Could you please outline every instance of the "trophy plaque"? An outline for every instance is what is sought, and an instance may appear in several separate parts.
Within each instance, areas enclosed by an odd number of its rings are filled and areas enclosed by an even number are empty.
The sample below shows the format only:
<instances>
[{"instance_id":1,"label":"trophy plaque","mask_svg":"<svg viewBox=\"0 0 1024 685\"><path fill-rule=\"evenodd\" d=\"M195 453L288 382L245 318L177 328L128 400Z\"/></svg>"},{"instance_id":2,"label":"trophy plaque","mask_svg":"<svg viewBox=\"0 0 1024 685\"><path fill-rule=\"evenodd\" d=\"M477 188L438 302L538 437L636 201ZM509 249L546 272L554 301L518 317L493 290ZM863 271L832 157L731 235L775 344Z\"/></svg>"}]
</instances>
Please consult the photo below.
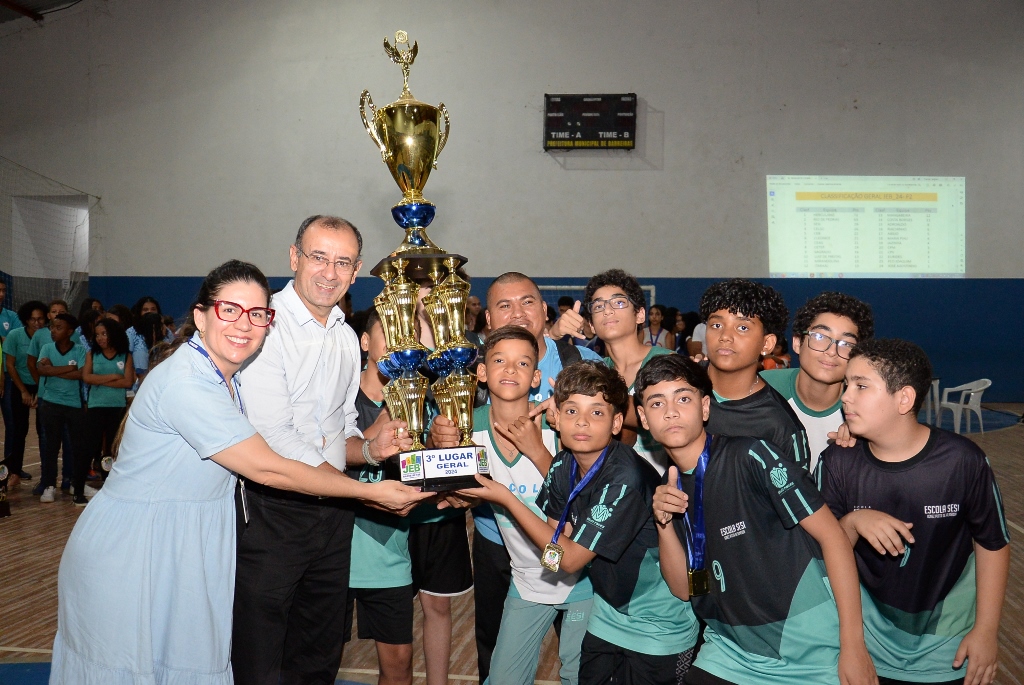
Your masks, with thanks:
<instances>
[{"instance_id":1,"label":"trophy plaque","mask_svg":"<svg viewBox=\"0 0 1024 685\"><path fill-rule=\"evenodd\" d=\"M360 96L360 115L366 130L404 196L391 210L393 219L405 232L405 238L396 250L379 262L370 272L384 281L384 288L374 301L387 343L385 354L377 363L379 370L390 379L383 391L390 415L406 422L414 442L411 450L398 455L402 483L437 492L476 486L476 474L490 474L485 449L472 443L472 418L477 379L469 368L477 358L477 348L465 338L465 311L471 285L458 272L467 260L459 254L447 253L430 240L425 231L435 216L435 205L423 197L423 189L448 138L450 119L444 103L435 106L416 100L409 89L409 72L418 52L418 43L410 43L406 31L397 31L393 47L386 37L383 45L388 56L403 69L403 90L398 100L377 109L367 89ZM462 433L459 447L428 449L423 445L425 400L430 389L442 415L452 419ZM416 326L421 284L432 289L422 300L435 341L434 351L419 343ZM420 369L424 367L438 379L431 385Z\"/></svg>"}]
</instances>

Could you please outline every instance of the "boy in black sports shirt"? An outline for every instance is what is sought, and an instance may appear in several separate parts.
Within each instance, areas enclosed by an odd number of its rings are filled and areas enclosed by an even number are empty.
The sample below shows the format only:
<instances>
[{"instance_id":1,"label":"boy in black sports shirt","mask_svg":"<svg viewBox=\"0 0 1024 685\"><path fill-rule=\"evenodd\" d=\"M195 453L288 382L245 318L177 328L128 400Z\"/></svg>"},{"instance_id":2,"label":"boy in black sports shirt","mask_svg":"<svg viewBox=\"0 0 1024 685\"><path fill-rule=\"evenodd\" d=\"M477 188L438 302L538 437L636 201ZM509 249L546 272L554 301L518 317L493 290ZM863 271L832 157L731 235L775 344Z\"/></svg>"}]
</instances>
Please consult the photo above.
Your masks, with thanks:
<instances>
[{"instance_id":1,"label":"boy in black sports shirt","mask_svg":"<svg viewBox=\"0 0 1024 685\"><path fill-rule=\"evenodd\" d=\"M854 545L862 590L867 644L883 683L991 683L996 673L999 618L1007 581L1010 555L1009 539L999 491L985 453L965 437L918 423L917 414L931 383L931 367L925 352L908 341L879 339L862 343L853 350L846 374L847 388L842 398L847 424L858 442L852 447L830 446L823 454L817 474L823 495Z\"/></svg>"},{"instance_id":2,"label":"boy in black sports shirt","mask_svg":"<svg viewBox=\"0 0 1024 685\"><path fill-rule=\"evenodd\" d=\"M555 457L535 504L548 516L543 521L504 486L478 476L483 487L462 492L501 504L514 518L534 544L544 550L544 562L571 573L587 567L594 592L594 602L582 648L578 681L583 685L612 682L680 684L689 667L699 628L689 604L673 596L660 572L657 534L651 511L652 497L660 479L654 468L631 449L611 437L620 430L629 393L619 373L599 362L581 361L566 367L555 383L556 425L564 449Z\"/></svg>"},{"instance_id":3,"label":"boy in black sports shirt","mask_svg":"<svg viewBox=\"0 0 1024 685\"><path fill-rule=\"evenodd\" d=\"M851 549L840 527L825 505L806 469L780 456L778 448L757 438L710 436L703 427L710 413L712 388L707 373L688 358L674 355L653 360L638 373L635 390L640 420L666 450L672 462L663 485L656 490L653 508L658 527L662 573L676 597L690 600L697 615L706 622L703 644L685 682L695 685L786 683L875 683L874 671L865 645L856 570Z\"/></svg>"},{"instance_id":4,"label":"boy in black sports shirt","mask_svg":"<svg viewBox=\"0 0 1024 685\"><path fill-rule=\"evenodd\" d=\"M708 431L714 435L749 436L764 440L777 446L783 456L807 469L809 462L809 447L803 426L786 399L758 375L759 362L762 356L770 353L788 323L788 311L780 294L769 286L743 279L732 279L714 284L705 291L700 301L700 316L707 326L706 337L709 364L708 373L713 385Z\"/></svg>"}]
</instances>

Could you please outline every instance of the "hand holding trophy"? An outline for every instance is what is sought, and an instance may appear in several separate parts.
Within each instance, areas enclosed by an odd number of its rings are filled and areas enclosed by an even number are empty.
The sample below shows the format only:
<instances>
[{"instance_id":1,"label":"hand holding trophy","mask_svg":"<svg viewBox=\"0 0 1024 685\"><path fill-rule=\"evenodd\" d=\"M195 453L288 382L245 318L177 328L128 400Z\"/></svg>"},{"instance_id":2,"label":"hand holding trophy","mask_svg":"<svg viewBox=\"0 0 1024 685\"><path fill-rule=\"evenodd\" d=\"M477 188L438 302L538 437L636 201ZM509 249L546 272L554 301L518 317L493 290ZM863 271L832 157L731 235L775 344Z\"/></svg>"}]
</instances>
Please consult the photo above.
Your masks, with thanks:
<instances>
[{"instance_id":1,"label":"hand holding trophy","mask_svg":"<svg viewBox=\"0 0 1024 685\"><path fill-rule=\"evenodd\" d=\"M360 96L360 113L365 128L404 196L392 209L392 217L406 231L402 244L371 271L386 283L374 303L382 321L387 345L385 356L377 362L379 370L390 379L383 390L391 417L407 422L414 443L411 451L399 454L402 482L431 491L446 491L476 485L475 474L489 474L485 450L471 442L473 403L477 380L469 368L477 357L477 348L464 337L465 312L470 286L458 273L466 258L443 251L424 232L435 216L435 205L423 197L423 188L448 138L450 119L443 103L436 107L414 99L409 89L409 71L418 53L418 43L411 44L405 31L397 31L394 47L384 38L385 53L403 69L403 91L398 100L376 109L367 89ZM458 447L446 449L425 449L422 442L424 401L430 386L442 414L456 422L462 438ZM437 346L432 352L419 342L415 327L420 283L432 283L432 292L422 299ZM418 370L424 365L440 378L432 386Z\"/></svg>"}]
</instances>

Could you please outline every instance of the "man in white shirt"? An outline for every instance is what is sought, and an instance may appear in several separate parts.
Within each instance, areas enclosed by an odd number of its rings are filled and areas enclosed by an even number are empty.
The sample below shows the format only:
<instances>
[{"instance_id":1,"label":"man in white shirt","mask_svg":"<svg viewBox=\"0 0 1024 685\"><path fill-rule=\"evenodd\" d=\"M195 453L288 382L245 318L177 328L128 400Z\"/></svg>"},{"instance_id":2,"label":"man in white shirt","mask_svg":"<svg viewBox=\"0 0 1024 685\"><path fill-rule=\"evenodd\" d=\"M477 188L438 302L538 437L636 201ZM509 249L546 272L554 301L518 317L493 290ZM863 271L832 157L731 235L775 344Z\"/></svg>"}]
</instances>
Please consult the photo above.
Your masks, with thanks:
<instances>
[{"instance_id":1,"label":"man in white shirt","mask_svg":"<svg viewBox=\"0 0 1024 685\"><path fill-rule=\"evenodd\" d=\"M359 340L337 305L353 283L361 265L362 238L355 227L341 218L316 215L303 221L289 256L295 279L271 299L277 317L260 351L241 371L241 394L249 420L277 453L327 471L344 472L347 461L373 463L394 452L394 444L408 450L411 446L403 422L388 421L374 440L365 442L356 426L360 363ZM343 648L354 515L351 502L282 491L243 479L238 494L238 537L232 656L234 679L238 685L261 683L334 683Z\"/></svg>"}]
</instances>

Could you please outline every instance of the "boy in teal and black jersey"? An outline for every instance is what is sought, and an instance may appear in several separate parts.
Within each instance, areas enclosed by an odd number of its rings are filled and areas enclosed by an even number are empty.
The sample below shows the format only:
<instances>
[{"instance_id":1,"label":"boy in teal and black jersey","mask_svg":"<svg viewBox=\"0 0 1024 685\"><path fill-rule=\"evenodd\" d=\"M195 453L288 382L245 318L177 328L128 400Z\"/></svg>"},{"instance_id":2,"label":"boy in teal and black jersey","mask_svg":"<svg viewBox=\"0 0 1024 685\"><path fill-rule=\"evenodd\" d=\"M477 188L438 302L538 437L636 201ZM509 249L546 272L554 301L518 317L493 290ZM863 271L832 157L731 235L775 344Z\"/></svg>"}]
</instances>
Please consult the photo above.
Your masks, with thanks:
<instances>
[{"instance_id":1,"label":"boy in teal and black jersey","mask_svg":"<svg viewBox=\"0 0 1024 685\"><path fill-rule=\"evenodd\" d=\"M788 322L788 311L780 294L769 286L742 279L732 279L711 285L701 297L700 316L707 326L708 374L715 388L710 399L711 406L708 430L715 435L755 437L777 446L782 456L808 469L809 453L806 432L787 400L758 375L761 356L771 353Z\"/></svg>"},{"instance_id":2,"label":"boy in teal and black jersey","mask_svg":"<svg viewBox=\"0 0 1024 685\"><path fill-rule=\"evenodd\" d=\"M911 342L879 339L857 345L847 368L843 405L848 427L857 440L853 447L830 446L822 456L817 474L823 495L852 542L860 577L867 644L883 683L992 683L996 672L999 619L1008 577L1010 552L1008 532L999 491L985 453L967 438L919 423L916 416L931 384L931 366L925 353Z\"/></svg>"},{"instance_id":3,"label":"boy in teal and black jersey","mask_svg":"<svg viewBox=\"0 0 1024 685\"><path fill-rule=\"evenodd\" d=\"M836 433L843 422L841 403L845 373L851 350L856 345L873 337L874 329L873 314L869 305L851 296L837 292L824 292L810 299L795 312L793 319L792 350L799 355L799 368L765 370L759 375L786 399L805 429L810 449L809 470L813 473L820 455L828 445L830 434Z\"/></svg>"},{"instance_id":4,"label":"boy in teal and black jersey","mask_svg":"<svg viewBox=\"0 0 1024 685\"><path fill-rule=\"evenodd\" d=\"M583 640L579 674L579 683L680 683L692 659L699 628L688 603L673 597L660 572L657 534L651 510L652 497L660 479L655 469L634 451L611 437L622 429L623 413L628 403L628 389L619 374L602 363L582 361L566 367L555 381L556 427L564 449L556 455L535 504L548 519L540 518L502 485L478 477L485 487L465 492L502 504L537 548L543 549L542 563L545 568L573 573L587 567L594 594L593 608Z\"/></svg>"},{"instance_id":5,"label":"boy in teal and black jersey","mask_svg":"<svg viewBox=\"0 0 1024 685\"><path fill-rule=\"evenodd\" d=\"M413 677L412 662L413 623L415 590L412 584L412 564L409 548L410 519L356 504L349 581L350 597L346 619L346 643L350 638L354 603L358 609L358 637L375 641L380 674L379 683L383 685L410 685ZM383 385L386 379L378 372L375 361L384 356L386 343L380 318L372 309L359 343L368 357L367 367L362 371L355 405L358 412L357 427L368 440L375 436L384 420L389 418L383 402ZM375 464L361 453L348 454L350 476L364 482L377 482L385 478L399 478L398 469L393 459Z\"/></svg>"},{"instance_id":6,"label":"boy in teal and black jersey","mask_svg":"<svg viewBox=\"0 0 1024 685\"><path fill-rule=\"evenodd\" d=\"M803 683L876 683L864 639L856 571L850 546L838 523L823 502L809 473L794 462L780 457L780 450L769 442L748 437L711 436L704 427L711 409L711 384L706 372L688 358L675 355L652 360L636 377L636 396L640 421L664 447L673 463L655 496L653 507L658 526L662 573L675 596L690 601L697 616L706 621L703 643L685 681L691 685L749 685Z\"/></svg>"}]
</instances>

